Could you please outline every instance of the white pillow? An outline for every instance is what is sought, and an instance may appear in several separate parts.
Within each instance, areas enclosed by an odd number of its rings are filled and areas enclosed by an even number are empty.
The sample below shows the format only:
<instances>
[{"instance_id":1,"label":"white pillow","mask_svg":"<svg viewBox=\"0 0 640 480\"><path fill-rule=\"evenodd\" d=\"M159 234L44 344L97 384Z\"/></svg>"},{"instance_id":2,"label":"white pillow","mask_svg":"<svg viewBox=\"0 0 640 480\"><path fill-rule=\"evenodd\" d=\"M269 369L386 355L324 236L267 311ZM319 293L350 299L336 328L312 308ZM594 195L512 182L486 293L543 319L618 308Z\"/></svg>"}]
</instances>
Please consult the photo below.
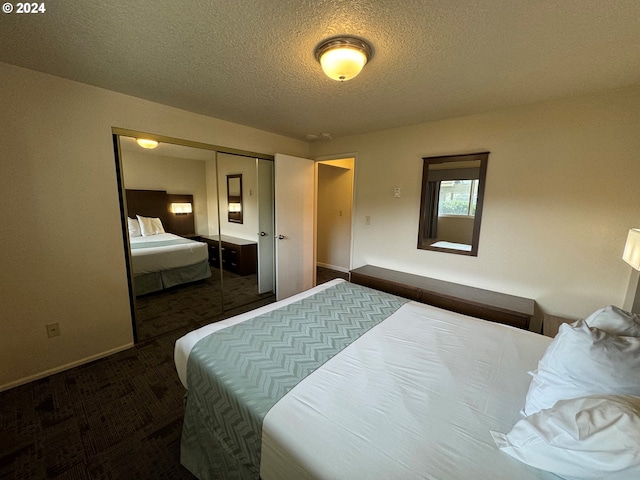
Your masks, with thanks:
<instances>
[{"instance_id":1,"label":"white pillow","mask_svg":"<svg viewBox=\"0 0 640 480\"><path fill-rule=\"evenodd\" d=\"M640 397L601 395L559 401L553 408L544 410L520 420L507 435L491 431L496 444L502 451L528 465L551 472L567 479L586 480L596 479L619 480L640 479Z\"/></svg>"},{"instance_id":2,"label":"white pillow","mask_svg":"<svg viewBox=\"0 0 640 480\"><path fill-rule=\"evenodd\" d=\"M599 329L588 327L584 320L579 320L574 325L565 324L561 325L559 332L547 349L539 363L536 371L530 372L533 377L528 391L522 413L527 416L552 406L559 400L569 399L598 394L640 395L640 338L613 335Z\"/></svg>"},{"instance_id":3,"label":"white pillow","mask_svg":"<svg viewBox=\"0 0 640 480\"><path fill-rule=\"evenodd\" d=\"M161 220L159 218L151 217L144 217L137 215L141 230L143 236L149 236L158 234L165 233Z\"/></svg>"},{"instance_id":4,"label":"white pillow","mask_svg":"<svg viewBox=\"0 0 640 480\"><path fill-rule=\"evenodd\" d=\"M615 335L626 336L640 337L640 316L623 310L612 305L610 305L602 309L598 310L585 319L585 321L589 327L599 329Z\"/></svg>"},{"instance_id":5,"label":"white pillow","mask_svg":"<svg viewBox=\"0 0 640 480\"><path fill-rule=\"evenodd\" d=\"M129 236L131 237L135 237L142 236L140 225L137 219L133 219L129 217L127 217L128 222L128 226Z\"/></svg>"}]
</instances>

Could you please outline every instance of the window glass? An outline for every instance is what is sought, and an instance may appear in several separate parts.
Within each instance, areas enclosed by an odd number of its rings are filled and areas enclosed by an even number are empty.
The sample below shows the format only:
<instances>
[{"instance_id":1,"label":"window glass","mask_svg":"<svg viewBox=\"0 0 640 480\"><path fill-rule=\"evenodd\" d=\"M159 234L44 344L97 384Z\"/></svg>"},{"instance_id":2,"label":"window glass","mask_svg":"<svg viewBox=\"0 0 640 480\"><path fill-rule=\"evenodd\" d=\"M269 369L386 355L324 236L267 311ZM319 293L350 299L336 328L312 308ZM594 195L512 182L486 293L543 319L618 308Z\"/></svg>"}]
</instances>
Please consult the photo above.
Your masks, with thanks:
<instances>
[{"instance_id":1,"label":"window glass","mask_svg":"<svg viewBox=\"0 0 640 480\"><path fill-rule=\"evenodd\" d=\"M478 180L448 180L440 182L440 193L438 201L438 216L475 216L475 212L477 203L478 187Z\"/></svg>"}]
</instances>

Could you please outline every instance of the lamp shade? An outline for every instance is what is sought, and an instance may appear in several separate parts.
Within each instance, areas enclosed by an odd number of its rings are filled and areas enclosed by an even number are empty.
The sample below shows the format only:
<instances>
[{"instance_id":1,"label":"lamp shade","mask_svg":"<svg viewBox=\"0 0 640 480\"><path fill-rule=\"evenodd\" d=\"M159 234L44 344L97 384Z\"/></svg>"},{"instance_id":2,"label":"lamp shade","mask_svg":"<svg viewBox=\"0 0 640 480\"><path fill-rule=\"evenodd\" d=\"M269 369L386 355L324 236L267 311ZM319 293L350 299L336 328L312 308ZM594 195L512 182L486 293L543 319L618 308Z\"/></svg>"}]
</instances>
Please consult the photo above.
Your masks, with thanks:
<instances>
[{"instance_id":1,"label":"lamp shade","mask_svg":"<svg viewBox=\"0 0 640 480\"><path fill-rule=\"evenodd\" d=\"M192 213L192 204L190 203L172 203L171 206L171 212L175 214L183 214Z\"/></svg>"},{"instance_id":2,"label":"lamp shade","mask_svg":"<svg viewBox=\"0 0 640 480\"><path fill-rule=\"evenodd\" d=\"M325 74L330 78L341 82L349 80L353 78L359 74L364 66L370 60L372 52L371 46L363 40L352 37L336 37L324 41L317 47L315 55L321 66Z\"/></svg>"},{"instance_id":3,"label":"lamp shade","mask_svg":"<svg viewBox=\"0 0 640 480\"><path fill-rule=\"evenodd\" d=\"M630 229L628 235L623 254L622 259L630 265L636 270L640 270L640 229Z\"/></svg>"},{"instance_id":4,"label":"lamp shade","mask_svg":"<svg viewBox=\"0 0 640 480\"><path fill-rule=\"evenodd\" d=\"M335 80L341 81L345 81L353 78L359 74L366 63L366 57L362 51L344 47L328 51L322 55L320 62L324 72L329 77Z\"/></svg>"},{"instance_id":5,"label":"lamp shade","mask_svg":"<svg viewBox=\"0 0 640 480\"><path fill-rule=\"evenodd\" d=\"M158 142L154 140L139 138L135 140L138 144L138 145L146 149L153 149L157 147L158 146Z\"/></svg>"}]
</instances>

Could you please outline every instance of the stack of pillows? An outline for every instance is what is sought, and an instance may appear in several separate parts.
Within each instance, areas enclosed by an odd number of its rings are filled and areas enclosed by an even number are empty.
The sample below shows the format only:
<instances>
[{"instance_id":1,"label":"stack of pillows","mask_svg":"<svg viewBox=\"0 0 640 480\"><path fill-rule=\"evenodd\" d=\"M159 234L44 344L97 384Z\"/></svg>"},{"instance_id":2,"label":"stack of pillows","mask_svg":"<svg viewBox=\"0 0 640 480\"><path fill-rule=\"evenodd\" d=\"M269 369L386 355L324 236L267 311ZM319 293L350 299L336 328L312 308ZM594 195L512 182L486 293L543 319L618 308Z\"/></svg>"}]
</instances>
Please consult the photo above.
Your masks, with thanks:
<instances>
[{"instance_id":1,"label":"stack of pillows","mask_svg":"<svg viewBox=\"0 0 640 480\"><path fill-rule=\"evenodd\" d=\"M135 219L128 217L128 228L130 237L148 236L165 233L161 220L159 218L151 217L145 217L137 215Z\"/></svg>"},{"instance_id":2,"label":"stack of pillows","mask_svg":"<svg viewBox=\"0 0 640 480\"><path fill-rule=\"evenodd\" d=\"M549 471L567 479L640 479L640 316L609 306L573 324L563 324L534 371L522 413L523 417L508 434L491 432L498 447L507 454L531 466Z\"/></svg>"}]
</instances>

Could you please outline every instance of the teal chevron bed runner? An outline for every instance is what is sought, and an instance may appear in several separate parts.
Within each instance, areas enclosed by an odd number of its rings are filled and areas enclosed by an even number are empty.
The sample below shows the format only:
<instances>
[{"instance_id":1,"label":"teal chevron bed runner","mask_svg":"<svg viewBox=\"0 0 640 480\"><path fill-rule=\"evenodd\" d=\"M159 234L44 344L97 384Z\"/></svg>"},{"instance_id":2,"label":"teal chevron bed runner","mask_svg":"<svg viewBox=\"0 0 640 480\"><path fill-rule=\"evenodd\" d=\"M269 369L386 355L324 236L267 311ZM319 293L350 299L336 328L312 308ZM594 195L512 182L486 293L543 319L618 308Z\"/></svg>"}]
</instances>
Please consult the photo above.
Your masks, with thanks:
<instances>
[{"instance_id":1,"label":"teal chevron bed runner","mask_svg":"<svg viewBox=\"0 0 640 480\"><path fill-rule=\"evenodd\" d=\"M188 392L181 444L181 463L202 480L224 478L259 478L262 422L269 409L303 379L362 335L396 311L408 300L350 283L344 282L276 310L218 331L200 340L192 349L187 364Z\"/></svg>"}]
</instances>

